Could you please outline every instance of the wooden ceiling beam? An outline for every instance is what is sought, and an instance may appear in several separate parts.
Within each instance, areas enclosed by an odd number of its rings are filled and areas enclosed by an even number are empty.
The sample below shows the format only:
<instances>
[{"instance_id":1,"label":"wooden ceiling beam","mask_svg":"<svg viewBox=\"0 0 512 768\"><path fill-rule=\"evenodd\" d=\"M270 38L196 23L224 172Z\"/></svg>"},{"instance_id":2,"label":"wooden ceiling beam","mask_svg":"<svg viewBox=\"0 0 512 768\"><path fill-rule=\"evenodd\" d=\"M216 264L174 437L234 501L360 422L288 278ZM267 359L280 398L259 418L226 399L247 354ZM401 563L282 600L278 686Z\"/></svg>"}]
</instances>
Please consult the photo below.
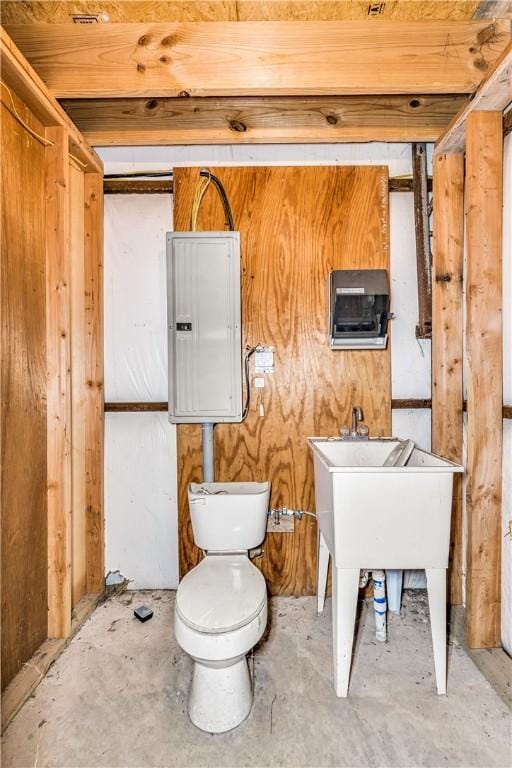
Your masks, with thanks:
<instances>
[{"instance_id":1,"label":"wooden ceiling beam","mask_svg":"<svg viewBox=\"0 0 512 768\"><path fill-rule=\"evenodd\" d=\"M435 141L454 115L468 100L463 96L445 96L414 95L410 96L333 97L213 98L74 100L63 100L61 104L90 144L97 146L124 145L232 144L259 143L318 143L380 141Z\"/></svg>"},{"instance_id":2,"label":"wooden ceiling beam","mask_svg":"<svg viewBox=\"0 0 512 768\"><path fill-rule=\"evenodd\" d=\"M231 22L73 25L65 24L36 24L7 27L8 32L56 97L63 98L215 96L348 95L353 94L472 93L510 40L510 21L447 21L391 22L375 20L360 22Z\"/></svg>"},{"instance_id":3,"label":"wooden ceiling beam","mask_svg":"<svg viewBox=\"0 0 512 768\"><path fill-rule=\"evenodd\" d=\"M499 57L490 73L486 77L473 97L455 116L445 130L437 143L435 151L437 155L464 152L466 140L466 123L469 115L476 111L504 111L512 101L512 46L510 43Z\"/></svg>"}]
</instances>

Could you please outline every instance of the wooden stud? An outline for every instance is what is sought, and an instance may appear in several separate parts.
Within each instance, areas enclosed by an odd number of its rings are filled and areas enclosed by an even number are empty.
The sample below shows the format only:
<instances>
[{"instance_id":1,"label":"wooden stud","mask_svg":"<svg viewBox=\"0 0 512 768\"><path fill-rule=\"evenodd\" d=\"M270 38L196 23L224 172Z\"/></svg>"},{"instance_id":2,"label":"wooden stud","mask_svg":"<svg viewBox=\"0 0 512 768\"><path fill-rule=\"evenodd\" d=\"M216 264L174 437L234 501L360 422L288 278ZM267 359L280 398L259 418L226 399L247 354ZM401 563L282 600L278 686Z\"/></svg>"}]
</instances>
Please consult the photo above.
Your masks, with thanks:
<instances>
[{"instance_id":1,"label":"wooden stud","mask_svg":"<svg viewBox=\"0 0 512 768\"><path fill-rule=\"evenodd\" d=\"M430 338L432 329L432 269L430 239L430 226L428 209L429 205L426 144L422 143L412 143L413 184L417 277L418 299L418 324L416 328L416 338Z\"/></svg>"},{"instance_id":2,"label":"wooden stud","mask_svg":"<svg viewBox=\"0 0 512 768\"><path fill-rule=\"evenodd\" d=\"M512 46L510 43L497 59L493 68L489 71L479 87L473 98L452 120L437 143L435 152L439 154L458 153L464 150L466 138L466 123L469 116L473 111L503 111L512 100Z\"/></svg>"},{"instance_id":3,"label":"wooden stud","mask_svg":"<svg viewBox=\"0 0 512 768\"><path fill-rule=\"evenodd\" d=\"M192 96L323 95L426 93L472 93L510 40L510 21L450 21L394 22L372 20L370 25L367 21L253 22L221 22L75 25L63 24L37 24L8 26L8 32L57 98L71 98Z\"/></svg>"},{"instance_id":4,"label":"wooden stud","mask_svg":"<svg viewBox=\"0 0 512 768\"><path fill-rule=\"evenodd\" d=\"M47 425L48 519L48 638L64 638L69 635L71 624L72 492L71 365L70 265L69 254L69 171L67 130L62 127L46 128L46 138L54 143L45 148L46 176L46 198L47 340Z\"/></svg>"},{"instance_id":5,"label":"wooden stud","mask_svg":"<svg viewBox=\"0 0 512 768\"><path fill-rule=\"evenodd\" d=\"M437 155L434 160L433 195L434 218L432 312L432 451L458 463L463 463L463 398L462 375L463 345L462 294L464 233L464 155ZM462 603L462 484L460 475L454 475L449 584L449 602L456 605Z\"/></svg>"},{"instance_id":6,"label":"wooden stud","mask_svg":"<svg viewBox=\"0 0 512 768\"><path fill-rule=\"evenodd\" d=\"M154 145L191 144L213 144L345 142L378 140L385 141L436 141L454 116L467 102L466 96L413 94L396 96L335 96L305 97L169 98L78 100L63 100L62 105L88 141L96 146L149 144Z\"/></svg>"},{"instance_id":7,"label":"wooden stud","mask_svg":"<svg viewBox=\"0 0 512 768\"><path fill-rule=\"evenodd\" d=\"M502 216L503 137L501 112L487 112L475 111L468 116L466 149L467 239L466 337L468 421L467 430L468 449L467 468L467 520L466 629L469 647L494 647L500 644L500 591L502 448Z\"/></svg>"},{"instance_id":8,"label":"wooden stud","mask_svg":"<svg viewBox=\"0 0 512 768\"><path fill-rule=\"evenodd\" d=\"M104 588L104 504L103 496L104 474L103 464L104 450L104 399L103 376L103 174L87 173L85 179L85 334L86 423L85 442L86 511L87 592L101 592Z\"/></svg>"},{"instance_id":9,"label":"wooden stud","mask_svg":"<svg viewBox=\"0 0 512 768\"><path fill-rule=\"evenodd\" d=\"M72 419L72 474L73 478L72 495L72 601L73 607L86 594L86 487L85 464L85 439L87 412L85 366L85 311L84 270L84 173L71 161L69 173L70 179L70 253L71 275L71 355Z\"/></svg>"}]
</instances>

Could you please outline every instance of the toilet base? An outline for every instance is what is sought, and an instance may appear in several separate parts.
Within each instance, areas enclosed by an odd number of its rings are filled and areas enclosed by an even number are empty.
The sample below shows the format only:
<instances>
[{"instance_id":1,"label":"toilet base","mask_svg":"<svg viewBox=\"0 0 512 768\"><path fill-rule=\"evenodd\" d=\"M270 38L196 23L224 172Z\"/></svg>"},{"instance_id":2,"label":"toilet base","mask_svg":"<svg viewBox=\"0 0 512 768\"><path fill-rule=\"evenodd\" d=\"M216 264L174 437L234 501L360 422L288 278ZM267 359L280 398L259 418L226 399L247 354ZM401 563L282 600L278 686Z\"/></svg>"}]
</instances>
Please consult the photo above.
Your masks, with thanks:
<instances>
[{"instance_id":1,"label":"toilet base","mask_svg":"<svg viewBox=\"0 0 512 768\"><path fill-rule=\"evenodd\" d=\"M220 733L228 731L239 725L250 713L253 698L252 687L246 658L244 655L232 665L219 667L208 666L195 659L188 708L189 716L193 724L201 730L211 733Z\"/></svg>"}]
</instances>

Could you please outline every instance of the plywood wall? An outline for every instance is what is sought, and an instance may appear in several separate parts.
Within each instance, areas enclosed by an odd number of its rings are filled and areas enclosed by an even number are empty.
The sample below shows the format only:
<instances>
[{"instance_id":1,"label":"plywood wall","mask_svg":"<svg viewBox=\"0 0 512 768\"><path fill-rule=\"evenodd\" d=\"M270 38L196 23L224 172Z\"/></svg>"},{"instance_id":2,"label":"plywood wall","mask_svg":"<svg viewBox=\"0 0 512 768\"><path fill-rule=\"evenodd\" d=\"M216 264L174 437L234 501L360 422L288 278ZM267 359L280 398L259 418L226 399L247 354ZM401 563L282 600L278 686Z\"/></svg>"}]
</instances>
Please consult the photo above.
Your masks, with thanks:
<instances>
[{"instance_id":1,"label":"plywood wall","mask_svg":"<svg viewBox=\"0 0 512 768\"><path fill-rule=\"evenodd\" d=\"M2 531L1 538L2 624L1 660L3 685L7 683L47 637L47 494L46 463L47 459L45 302L46 284L45 261L45 152L43 144L31 135L12 115L12 104L2 88L2 212L1 264L2 336L1 419L2 423L1 476ZM18 111L33 130L44 135L44 128L14 95Z\"/></svg>"},{"instance_id":2,"label":"plywood wall","mask_svg":"<svg viewBox=\"0 0 512 768\"><path fill-rule=\"evenodd\" d=\"M272 480L272 505L314 510L313 469L305 438L311 435L333 435L349 420L352 405L362 405L372 435L391 433L391 384L390 351L331 352L327 343L327 275L335 268L389 268L388 180L386 167L261 167L214 169L226 187L242 242L243 345L261 343L275 346L275 374L267 376L265 389L255 391L248 419L242 424L216 426L216 478L227 480ZM316 525L310 517L296 522L295 534L268 534L263 558L259 561L272 594L312 594L316 586ZM202 480L200 426L179 425L178 435L180 571L182 575L202 557L193 542L186 495L188 482ZM190 229L190 211L199 169L176 169L174 179L174 228L181 231ZM223 212L214 190L210 189L204 199L197 228L215 230L224 229ZM265 415L258 415L261 404Z\"/></svg>"}]
</instances>

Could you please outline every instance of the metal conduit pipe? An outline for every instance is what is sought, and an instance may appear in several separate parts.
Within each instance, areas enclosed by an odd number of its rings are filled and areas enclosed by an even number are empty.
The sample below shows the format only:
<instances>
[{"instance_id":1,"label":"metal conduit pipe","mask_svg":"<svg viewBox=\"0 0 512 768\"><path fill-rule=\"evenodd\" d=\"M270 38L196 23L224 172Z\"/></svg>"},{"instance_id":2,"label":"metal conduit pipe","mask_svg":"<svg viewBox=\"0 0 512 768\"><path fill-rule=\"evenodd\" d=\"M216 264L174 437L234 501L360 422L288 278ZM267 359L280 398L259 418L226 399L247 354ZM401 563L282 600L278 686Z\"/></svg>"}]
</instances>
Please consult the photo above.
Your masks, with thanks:
<instances>
[{"instance_id":1,"label":"metal conduit pipe","mask_svg":"<svg viewBox=\"0 0 512 768\"><path fill-rule=\"evenodd\" d=\"M203 482L214 482L214 424L209 422L202 423L202 438L203 460Z\"/></svg>"}]
</instances>

